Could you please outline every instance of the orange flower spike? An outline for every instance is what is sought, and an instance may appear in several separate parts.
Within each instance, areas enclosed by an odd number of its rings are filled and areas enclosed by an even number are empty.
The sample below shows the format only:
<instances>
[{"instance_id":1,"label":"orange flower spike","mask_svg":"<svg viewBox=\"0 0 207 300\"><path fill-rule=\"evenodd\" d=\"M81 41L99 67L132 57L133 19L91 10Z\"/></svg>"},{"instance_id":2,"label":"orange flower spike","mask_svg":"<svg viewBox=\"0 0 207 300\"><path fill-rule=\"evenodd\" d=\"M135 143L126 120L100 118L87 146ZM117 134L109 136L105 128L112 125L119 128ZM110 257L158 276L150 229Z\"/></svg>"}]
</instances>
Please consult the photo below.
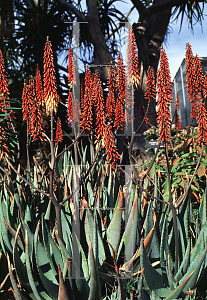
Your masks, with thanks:
<instances>
[{"instance_id":1,"label":"orange flower spike","mask_svg":"<svg viewBox=\"0 0 207 300\"><path fill-rule=\"evenodd\" d=\"M68 76L69 88L71 89L74 83L75 85L76 83L76 79L75 68L73 55L73 51L71 45L69 45L68 63L68 70L69 78Z\"/></svg>"},{"instance_id":2,"label":"orange flower spike","mask_svg":"<svg viewBox=\"0 0 207 300\"><path fill-rule=\"evenodd\" d=\"M160 134L159 138L160 142L169 143L170 141L170 130L172 123L170 113L169 106L172 101L172 87L171 83L169 65L167 56L164 48L162 47L161 46L160 57L160 63L159 68L157 74L157 85L158 105L157 114L158 128L160 128Z\"/></svg>"},{"instance_id":3,"label":"orange flower spike","mask_svg":"<svg viewBox=\"0 0 207 300\"><path fill-rule=\"evenodd\" d=\"M92 128L92 110L93 98L93 94L91 91L92 86L92 82L91 73L88 67L86 68L85 79L85 87L84 104L84 108L82 120L80 126L81 124L81 128L84 128L85 126L85 130L84 133L90 133L90 132Z\"/></svg>"},{"instance_id":4,"label":"orange flower spike","mask_svg":"<svg viewBox=\"0 0 207 300\"><path fill-rule=\"evenodd\" d=\"M105 114L104 109L104 100L102 87L99 75L96 71L96 78L97 92L95 100L95 105L96 123L96 139L97 141L104 138L104 132L106 124Z\"/></svg>"},{"instance_id":5,"label":"orange flower spike","mask_svg":"<svg viewBox=\"0 0 207 300\"><path fill-rule=\"evenodd\" d=\"M119 94L116 105L115 117L114 128L116 129L121 128L119 129L123 129L125 121L124 107L125 95L125 70L122 57L121 56L120 52L119 51L117 63L118 75L118 80Z\"/></svg>"},{"instance_id":6,"label":"orange flower spike","mask_svg":"<svg viewBox=\"0 0 207 300\"><path fill-rule=\"evenodd\" d=\"M43 124L42 120L42 116L40 108L40 102L35 98L32 109L32 114L31 129L33 137L33 141L37 140L38 137L41 141L45 140L43 132L44 132Z\"/></svg>"},{"instance_id":7,"label":"orange flower spike","mask_svg":"<svg viewBox=\"0 0 207 300\"><path fill-rule=\"evenodd\" d=\"M56 114L57 110L57 106L59 101L59 97L57 93L57 87L55 73L53 58L53 55L52 46L47 36L47 40L45 45L44 54L44 95L45 99L46 111L47 115L49 115L51 110L55 112Z\"/></svg>"},{"instance_id":8,"label":"orange flower spike","mask_svg":"<svg viewBox=\"0 0 207 300\"><path fill-rule=\"evenodd\" d=\"M68 111L68 123L72 125L73 123L72 107L73 103L73 96L72 91L69 91L68 100L68 107L67 105Z\"/></svg>"},{"instance_id":9,"label":"orange flower spike","mask_svg":"<svg viewBox=\"0 0 207 300\"><path fill-rule=\"evenodd\" d=\"M198 118L198 138L197 142L199 143L203 143L204 142L207 146L207 112L204 103L200 102L197 102Z\"/></svg>"},{"instance_id":10,"label":"orange flower spike","mask_svg":"<svg viewBox=\"0 0 207 300\"><path fill-rule=\"evenodd\" d=\"M4 98L2 97L1 96L0 103L0 108L4 111L5 111L4 108L5 106L9 107L10 107L9 98L9 93L7 76L5 71L5 67L2 52L0 48L0 94L4 94ZM6 105L5 105L4 100L5 98Z\"/></svg>"},{"instance_id":11,"label":"orange flower spike","mask_svg":"<svg viewBox=\"0 0 207 300\"><path fill-rule=\"evenodd\" d=\"M35 83L33 77L31 76L30 80L29 78L28 95L28 100L29 116L28 120L29 122L29 126L28 133L31 134L33 130L32 125L34 122L35 124L36 113L35 115L35 110L33 110L35 103Z\"/></svg>"},{"instance_id":12,"label":"orange flower spike","mask_svg":"<svg viewBox=\"0 0 207 300\"><path fill-rule=\"evenodd\" d=\"M127 56L128 74L128 84L131 85L138 87L140 83L140 77L138 63L138 57L136 45L136 41L135 36L131 25L130 23L128 31L127 50Z\"/></svg>"},{"instance_id":13,"label":"orange flower spike","mask_svg":"<svg viewBox=\"0 0 207 300\"><path fill-rule=\"evenodd\" d=\"M9 152L9 150L6 144L6 133L4 127L3 122L4 121L0 122L0 134L1 138L0 143L0 155L2 155L2 153L7 152Z\"/></svg>"},{"instance_id":14,"label":"orange flower spike","mask_svg":"<svg viewBox=\"0 0 207 300\"><path fill-rule=\"evenodd\" d=\"M43 89L41 76L38 64L36 70L36 95L39 102L43 107L44 104L44 94Z\"/></svg>"},{"instance_id":15,"label":"orange flower spike","mask_svg":"<svg viewBox=\"0 0 207 300\"><path fill-rule=\"evenodd\" d=\"M28 96L28 85L26 84L26 80L24 83L22 95L22 103L23 117L23 121L25 120L29 120L30 112L30 108Z\"/></svg>"},{"instance_id":16,"label":"orange flower spike","mask_svg":"<svg viewBox=\"0 0 207 300\"><path fill-rule=\"evenodd\" d=\"M196 115L194 99L195 94L194 91L194 82L195 64L195 58L192 51L191 46L188 42L186 45L186 76L187 88L187 92L189 99L191 103L191 113L190 118L192 119L196 119Z\"/></svg>"},{"instance_id":17,"label":"orange flower spike","mask_svg":"<svg viewBox=\"0 0 207 300\"><path fill-rule=\"evenodd\" d=\"M176 102L174 106L175 110L175 122L176 130L181 131L182 127L181 129L181 124L180 119L178 113L179 108L180 104L180 98L178 93L177 92L176 101Z\"/></svg>"},{"instance_id":18,"label":"orange flower spike","mask_svg":"<svg viewBox=\"0 0 207 300\"><path fill-rule=\"evenodd\" d=\"M154 73L152 67L149 67L147 71L147 79L146 86L145 99L149 101L155 101L156 97L156 87Z\"/></svg>"},{"instance_id":19,"label":"orange flower spike","mask_svg":"<svg viewBox=\"0 0 207 300\"><path fill-rule=\"evenodd\" d=\"M115 101L114 92L118 91L117 90L117 86L115 74L115 69L111 62L110 61L109 72L108 85L109 91L106 103L106 111L108 115L110 121L113 121L115 116Z\"/></svg>"},{"instance_id":20,"label":"orange flower spike","mask_svg":"<svg viewBox=\"0 0 207 300\"><path fill-rule=\"evenodd\" d=\"M114 136L112 130L112 126L109 124L105 126L104 135L104 142L106 149L107 158L109 165L110 163L112 164L112 168L115 168L117 159L120 159L120 155L118 153L116 146L115 147Z\"/></svg>"},{"instance_id":21,"label":"orange flower spike","mask_svg":"<svg viewBox=\"0 0 207 300\"><path fill-rule=\"evenodd\" d=\"M58 116L57 120L57 124L56 135L55 142L60 143L64 140L63 139L62 127L60 118Z\"/></svg>"}]
</instances>

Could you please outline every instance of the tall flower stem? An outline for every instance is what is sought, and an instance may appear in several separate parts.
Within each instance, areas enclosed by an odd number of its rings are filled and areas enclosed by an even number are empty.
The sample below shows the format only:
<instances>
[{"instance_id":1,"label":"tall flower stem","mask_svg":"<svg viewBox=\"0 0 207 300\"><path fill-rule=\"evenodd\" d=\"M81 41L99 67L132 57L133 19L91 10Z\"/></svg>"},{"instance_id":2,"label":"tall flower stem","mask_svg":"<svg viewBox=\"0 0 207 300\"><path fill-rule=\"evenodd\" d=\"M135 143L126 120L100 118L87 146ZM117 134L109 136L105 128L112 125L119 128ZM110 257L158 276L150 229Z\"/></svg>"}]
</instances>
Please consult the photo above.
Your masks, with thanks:
<instances>
[{"instance_id":1,"label":"tall flower stem","mask_svg":"<svg viewBox=\"0 0 207 300\"><path fill-rule=\"evenodd\" d=\"M59 203L55 198L53 194L53 183L54 173L55 159L54 142L54 138L53 119L53 111L51 108L50 112L51 120L51 137L50 141L51 155L50 176L50 184L49 191L50 197L55 208L57 223L58 231L58 235L61 240L62 242L63 240L62 228L61 219L61 207Z\"/></svg>"},{"instance_id":2,"label":"tall flower stem","mask_svg":"<svg viewBox=\"0 0 207 300\"><path fill-rule=\"evenodd\" d=\"M177 273L178 269L178 259L179 249L178 236L177 223L177 219L175 207L174 207L172 199L171 186L170 171L168 155L168 151L166 143L166 140L165 142L165 147L164 145L165 150L167 166L168 185L169 189L169 199L170 207L172 212L173 222L173 227L175 239L176 256L175 259L175 274Z\"/></svg>"},{"instance_id":3,"label":"tall flower stem","mask_svg":"<svg viewBox=\"0 0 207 300\"><path fill-rule=\"evenodd\" d=\"M29 140L29 123L27 120L27 141L26 145L27 159L27 166L28 178L27 178L30 183L31 183L30 170L30 165L29 150L30 143Z\"/></svg>"}]
</instances>

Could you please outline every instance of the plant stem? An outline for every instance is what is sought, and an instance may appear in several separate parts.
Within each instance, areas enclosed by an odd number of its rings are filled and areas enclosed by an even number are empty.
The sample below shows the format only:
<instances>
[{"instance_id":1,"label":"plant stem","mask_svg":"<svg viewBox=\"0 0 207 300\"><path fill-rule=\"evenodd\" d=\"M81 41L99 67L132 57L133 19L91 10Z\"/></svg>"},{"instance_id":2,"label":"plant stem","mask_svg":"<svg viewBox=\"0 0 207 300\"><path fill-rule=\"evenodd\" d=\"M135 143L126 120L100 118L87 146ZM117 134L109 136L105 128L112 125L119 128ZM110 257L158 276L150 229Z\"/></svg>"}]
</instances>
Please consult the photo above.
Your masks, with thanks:
<instances>
[{"instance_id":1,"label":"plant stem","mask_svg":"<svg viewBox=\"0 0 207 300\"><path fill-rule=\"evenodd\" d=\"M54 143L54 139L53 120L53 112L52 109L50 113L51 117L51 137L50 141L51 155L50 176L50 184L49 191L50 197L55 208L56 216L58 231L58 235L62 242L63 242L62 226L61 221L61 207L59 203L55 198L53 194L53 182L54 172L55 160Z\"/></svg>"},{"instance_id":2,"label":"plant stem","mask_svg":"<svg viewBox=\"0 0 207 300\"><path fill-rule=\"evenodd\" d=\"M170 170L168 155L167 146L165 141L165 149L167 165L167 174L168 178L169 196L170 208L171 208L173 219L173 227L175 239L176 256L175 259L175 274L177 273L178 269L178 261L179 249L178 236L177 223L177 219L175 207L174 207L172 199L171 187Z\"/></svg>"}]
</instances>

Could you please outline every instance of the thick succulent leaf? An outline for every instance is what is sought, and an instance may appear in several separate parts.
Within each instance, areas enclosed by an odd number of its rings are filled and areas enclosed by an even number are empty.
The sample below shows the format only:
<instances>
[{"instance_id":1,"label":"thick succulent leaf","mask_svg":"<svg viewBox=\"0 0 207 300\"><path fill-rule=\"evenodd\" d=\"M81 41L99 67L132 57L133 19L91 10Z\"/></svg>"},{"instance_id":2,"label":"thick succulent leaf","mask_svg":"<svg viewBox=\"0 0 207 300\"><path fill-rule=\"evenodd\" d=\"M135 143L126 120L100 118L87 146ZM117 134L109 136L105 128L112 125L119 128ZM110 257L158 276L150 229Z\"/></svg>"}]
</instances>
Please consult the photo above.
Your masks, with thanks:
<instances>
[{"instance_id":1,"label":"thick succulent leaf","mask_svg":"<svg viewBox=\"0 0 207 300\"><path fill-rule=\"evenodd\" d=\"M177 273L176 274L174 278L176 282L177 281L181 280L181 277L182 279L184 272L185 274L188 267L190 258L190 250L191 242L189 238L188 243L188 244L185 255L181 264L179 268Z\"/></svg>"},{"instance_id":2,"label":"thick succulent leaf","mask_svg":"<svg viewBox=\"0 0 207 300\"><path fill-rule=\"evenodd\" d=\"M12 253L12 246L9 238L8 229L4 221L3 215L5 218L5 216L3 212L3 206L5 206L5 204L3 202L2 192L1 190L0 197L0 216L1 214L0 223L0 233L2 236L2 240L3 238L4 243L8 250Z\"/></svg>"},{"instance_id":3,"label":"thick succulent leaf","mask_svg":"<svg viewBox=\"0 0 207 300\"><path fill-rule=\"evenodd\" d=\"M193 250L190 258L190 262L194 261L196 257L198 257L202 252L204 249L204 245L207 244L207 223L206 221L204 225L203 225L197 240Z\"/></svg>"},{"instance_id":4,"label":"thick succulent leaf","mask_svg":"<svg viewBox=\"0 0 207 300\"><path fill-rule=\"evenodd\" d=\"M139 221L138 210L138 195L137 190L136 188L135 196L132 208L128 218L126 227L120 243L119 246L117 254L117 261L118 261L121 250L124 242L125 242L125 257L127 261L134 255L135 251L136 243L137 225ZM129 195L129 199L131 198ZM125 211L125 215L126 217L126 213Z\"/></svg>"},{"instance_id":5,"label":"thick succulent leaf","mask_svg":"<svg viewBox=\"0 0 207 300\"><path fill-rule=\"evenodd\" d=\"M207 196L206 198L207 192L207 188L206 186L205 193L203 194L202 201L202 202L200 206L199 213L199 220L198 225L201 224L201 225L205 224L205 223L207 220Z\"/></svg>"},{"instance_id":6,"label":"thick succulent leaf","mask_svg":"<svg viewBox=\"0 0 207 300\"><path fill-rule=\"evenodd\" d=\"M167 296L165 300L172 300L177 298L183 290L185 286L191 277L194 272L194 271L181 283L180 284L177 288L176 288Z\"/></svg>"},{"instance_id":7,"label":"thick succulent leaf","mask_svg":"<svg viewBox=\"0 0 207 300\"><path fill-rule=\"evenodd\" d=\"M59 265L58 265L59 281L59 285L58 300L70 300L66 287L65 283L63 279L62 273Z\"/></svg>"},{"instance_id":8,"label":"thick succulent leaf","mask_svg":"<svg viewBox=\"0 0 207 300\"><path fill-rule=\"evenodd\" d=\"M132 258L123 265L120 269L120 271L124 271L127 272L131 271L131 270L133 266L133 272L138 272L137 267L140 265L138 264L137 263L137 259L139 262L140 254L140 248L139 246ZM146 252L148 252L150 247L151 243L154 233L154 228L153 228L145 239L144 242L144 246L146 250Z\"/></svg>"},{"instance_id":9,"label":"thick succulent leaf","mask_svg":"<svg viewBox=\"0 0 207 300\"><path fill-rule=\"evenodd\" d=\"M106 259L106 256L104 248L103 241L96 222L97 218L94 219L90 211L88 210L86 211L85 226L85 234L88 245L89 245L89 235L90 233L91 241L95 257L96 258L98 259L100 265L102 265L104 260ZM93 213L96 214L96 212Z\"/></svg>"},{"instance_id":10,"label":"thick succulent leaf","mask_svg":"<svg viewBox=\"0 0 207 300\"><path fill-rule=\"evenodd\" d=\"M69 256L71 257L73 256L72 241L72 234L70 225L68 220L65 215L63 211L61 209L61 217L62 227L63 239L65 243L67 251L69 252Z\"/></svg>"},{"instance_id":11,"label":"thick succulent leaf","mask_svg":"<svg viewBox=\"0 0 207 300\"><path fill-rule=\"evenodd\" d=\"M168 237L167 220L167 214L166 212L163 224L161 237L160 252L160 263L162 271L163 278L167 283L167 276L166 263L168 258L168 254L170 254L169 250L168 241Z\"/></svg>"},{"instance_id":12,"label":"thick succulent leaf","mask_svg":"<svg viewBox=\"0 0 207 300\"><path fill-rule=\"evenodd\" d=\"M16 235L16 230L12 228L5 218L4 219L5 223L7 226L9 230L13 237L15 237ZM18 244L22 251L24 251L24 247L22 242L19 236L17 236L17 241Z\"/></svg>"},{"instance_id":13,"label":"thick succulent leaf","mask_svg":"<svg viewBox=\"0 0 207 300\"><path fill-rule=\"evenodd\" d=\"M92 243L91 244L90 233L89 235L89 252L90 270L90 284L89 282L90 289L89 296L88 300L100 300L101 298L101 292L100 283L96 268L95 260L93 252Z\"/></svg>"},{"instance_id":14,"label":"thick succulent leaf","mask_svg":"<svg viewBox=\"0 0 207 300\"><path fill-rule=\"evenodd\" d=\"M155 292L157 296L162 297L166 297L170 294L170 290L166 288L165 288L162 276L153 268L149 260L145 249L144 246L143 240L142 239L141 244L140 257L141 269L144 269L144 277L149 288Z\"/></svg>"},{"instance_id":15,"label":"thick succulent leaf","mask_svg":"<svg viewBox=\"0 0 207 300\"><path fill-rule=\"evenodd\" d=\"M123 199L123 192L120 185L119 197L118 195L117 203L118 202L116 206L115 205L115 210L111 221L109 226L107 230L107 239L108 241L112 246L115 251L115 255L117 253L118 249L119 242L120 238L121 230L122 217ZM112 251L110 247L110 249L112 255Z\"/></svg>"},{"instance_id":16,"label":"thick succulent leaf","mask_svg":"<svg viewBox=\"0 0 207 300\"><path fill-rule=\"evenodd\" d=\"M17 278L19 282L24 288L27 292L28 293L30 294L32 290L31 289L28 279L27 272L25 265L21 261L19 252L17 248L17 241L19 232L21 227L21 223L20 223L16 232L15 239L14 238L13 253L13 258L14 266L16 270L16 272Z\"/></svg>"},{"instance_id":17,"label":"thick succulent leaf","mask_svg":"<svg viewBox=\"0 0 207 300\"><path fill-rule=\"evenodd\" d=\"M37 290L36 285L34 281L32 272L30 264L29 252L28 241L28 237L27 230L25 230L25 246L26 262L26 266L28 278L30 285L35 296L36 300L41 300L41 298Z\"/></svg>"},{"instance_id":18,"label":"thick succulent leaf","mask_svg":"<svg viewBox=\"0 0 207 300\"><path fill-rule=\"evenodd\" d=\"M39 273L42 282L46 290L53 299L57 299L58 297L58 283L55 277L55 275L50 267L49 261L48 261L46 252L43 245L38 241L39 223L39 221L35 232L34 239L35 257L36 259L37 269Z\"/></svg>"},{"instance_id":19,"label":"thick succulent leaf","mask_svg":"<svg viewBox=\"0 0 207 300\"><path fill-rule=\"evenodd\" d=\"M63 263L60 250L59 250L47 228L42 214L42 229L44 245L46 250L48 259L53 270L53 272L57 274L53 261L53 258L56 264L56 268L59 264L62 270L63 268Z\"/></svg>"},{"instance_id":20,"label":"thick succulent leaf","mask_svg":"<svg viewBox=\"0 0 207 300\"><path fill-rule=\"evenodd\" d=\"M87 298L87 296L89 292L88 285L86 281L89 277L88 272L88 266L85 266L85 262L86 264L88 263L84 261L86 260L86 257L83 261L83 254L81 258L80 265L82 266L83 272L82 274L82 271L78 267L75 261L70 255L66 248L64 244L60 239L55 230L56 237L58 241L59 246L62 254L63 260L67 261L68 257L71 261L72 259L72 267L74 268L73 272L73 276L75 273L75 280L76 286L78 290L82 296L83 299ZM69 274L70 280L71 282L71 274ZM79 297L80 295L76 296ZM84 276L83 274L84 272Z\"/></svg>"},{"instance_id":21,"label":"thick succulent leaf","mask_svg":"<svg viewBox=\"0 0 207 300\"><path fill-rule=\"evenodd\" d=\"M47 209L44 217L45 220L50 220L51 206L52 202L51 198L48 203Z\"/></svg>"},{"instance_id":22,"label":"thick succulent leaf","mask_svg":"<svg viewBox=\"0 0 207 300\"><path fill-rule=\"evenodd\" d=\"M22 295L18 287L12 271L13 267L11 263L10 262L9 256L7 252L7 254L8 268L10 276L10 278L12 285L15 295L15 299L18 300L23 300L25 299Z\"/></svg>"},{"instance_id":23,"label":"thick succulent leaf","mask_svg":"<svg viewBox=\"0 0 207 300\"><path fill-rule=\"evenodd\" d=\"M183 290L185 293L188 290L193 288L195 284L198 280L199 279L198 276L200 272L200 269L204 261L207 250L207 246L206 246L202 253L197 257L196 257L194 261L192 261L189 267L187 272L180 281L181 284L195 269L195 271L185 286Z\"/></svg>"}]
</instances>

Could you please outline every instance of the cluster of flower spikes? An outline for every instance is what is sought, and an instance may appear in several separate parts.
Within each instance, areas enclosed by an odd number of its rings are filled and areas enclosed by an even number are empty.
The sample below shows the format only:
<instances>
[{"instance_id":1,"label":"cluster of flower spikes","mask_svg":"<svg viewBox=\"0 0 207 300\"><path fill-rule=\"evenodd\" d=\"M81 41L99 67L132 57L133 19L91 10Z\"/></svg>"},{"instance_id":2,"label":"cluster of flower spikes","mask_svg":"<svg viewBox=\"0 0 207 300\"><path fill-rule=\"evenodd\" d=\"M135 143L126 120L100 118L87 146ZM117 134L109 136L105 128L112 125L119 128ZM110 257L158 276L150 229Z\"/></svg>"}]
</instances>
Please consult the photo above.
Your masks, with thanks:
<instances>
[{"instance_id":1,"label":"cluster of flower spikes","mask_svg":"<svg viewBox=\"0 0 207 300\"><path fill-rule=\"evenodd\" d=\"M176 101L174 106L175 110L175 126L176 130L181 131L182 127L181 129L181 124L178 112L180 103L180 98L178 92L176 96Z\"/></svg>"},{"instance_id":2,"label":"cluster of flower spikes","mask_svg":"<svg viewBox=\"0 0 207 300\"><path fill-rule=\"evenodd\" d=\"M51 42L50 42L48 36L47 39L45 46L44 53L44 61L43 59L44 65L44 94L46 110L47 115L48 115L52 112L57 112L57 108L59 100L60 100L59 96L57 92L57 87L55 73L53 58L53 54Z\"/></svg>"},{"instance_id":3,"label":"cluster of flower spikes","mask_svg":"<svg viewBox=\"0 0 207 300\"><path fill-rule=\"evenodd\" d=\"M196 100L200 101L201 99L201 95L203 88L204 84L202 67L201 64L200 60L197 56L194 56L192 51L191 46L188 42L186 45L186 72L187 90L188 96L191 103L191 116L190 114L191 119L196 119Z\"/></svg>"},{"instance_id":4,"label":"cluster of flower spikes","mask_svg":"<svg viewBox=\"0 0 207 300\"><path fill-rule=\"evenodd\" d=\"M40 140L44 140L44 133L43 127L42 116L40 106L42 102L42 98L39 98L43 93L41 81L41 77L40 73L37 75L39 68L38 70L38 66L36 72L36 90L35 87L35 82L32 76L29 80L29 85L26 84L25 80L23 90L22 97L23 117L23 121L26 120L28 124L28 134L31 134L33 138L33 141L37 140L37 138L40 138ZM39 79L38 77L39 75L40 77Z\"/></svg>"},{"instance_id":5,"label":"cluster of flower spikes","mask_svg":"<svg viewBox=\"0 0 207 300\"><path fill-rule=\"evenodd\" d=\"M114 127L115 130L122 129L124 128L125 118L124 110L125 92L126 79L125 76L125 69L122 58L120 53L119 51L117 62L118 81L118 98L116 104L115 116Z\"/></svg>"},{"instance_id":6,"label":"cluster of flower spikes","mask_svg":"<svg viewBox=\"0 0 207 300\"><path fill-rule=\"evenodd\" d=\"M158 125L160 133L159 140L160 142L164 141L164 146L170 147L166 144L170 142L170 129L172 124L169 107L170 103L172 103L172 87L170 77L170 73L168 59L164 48L162 47L161 46L160 57L160 63L159 68L157 72L157 98L158 103L157 116Z\"/></svg>"},{"instance_id":7,"label":"cluster of flower spikes","mask_svg":"<svg viewBox=\"0 0 207 300\"><path fill-rule=\"evenodd\" d=\"M138 87L140 83L140 77L138 63L138 58L136 45L136 41L134 33L131 24L129 24L128 32L127 47L127 57L128 75L128 85L131 85Z\"/></svg>"}]
</instances>

